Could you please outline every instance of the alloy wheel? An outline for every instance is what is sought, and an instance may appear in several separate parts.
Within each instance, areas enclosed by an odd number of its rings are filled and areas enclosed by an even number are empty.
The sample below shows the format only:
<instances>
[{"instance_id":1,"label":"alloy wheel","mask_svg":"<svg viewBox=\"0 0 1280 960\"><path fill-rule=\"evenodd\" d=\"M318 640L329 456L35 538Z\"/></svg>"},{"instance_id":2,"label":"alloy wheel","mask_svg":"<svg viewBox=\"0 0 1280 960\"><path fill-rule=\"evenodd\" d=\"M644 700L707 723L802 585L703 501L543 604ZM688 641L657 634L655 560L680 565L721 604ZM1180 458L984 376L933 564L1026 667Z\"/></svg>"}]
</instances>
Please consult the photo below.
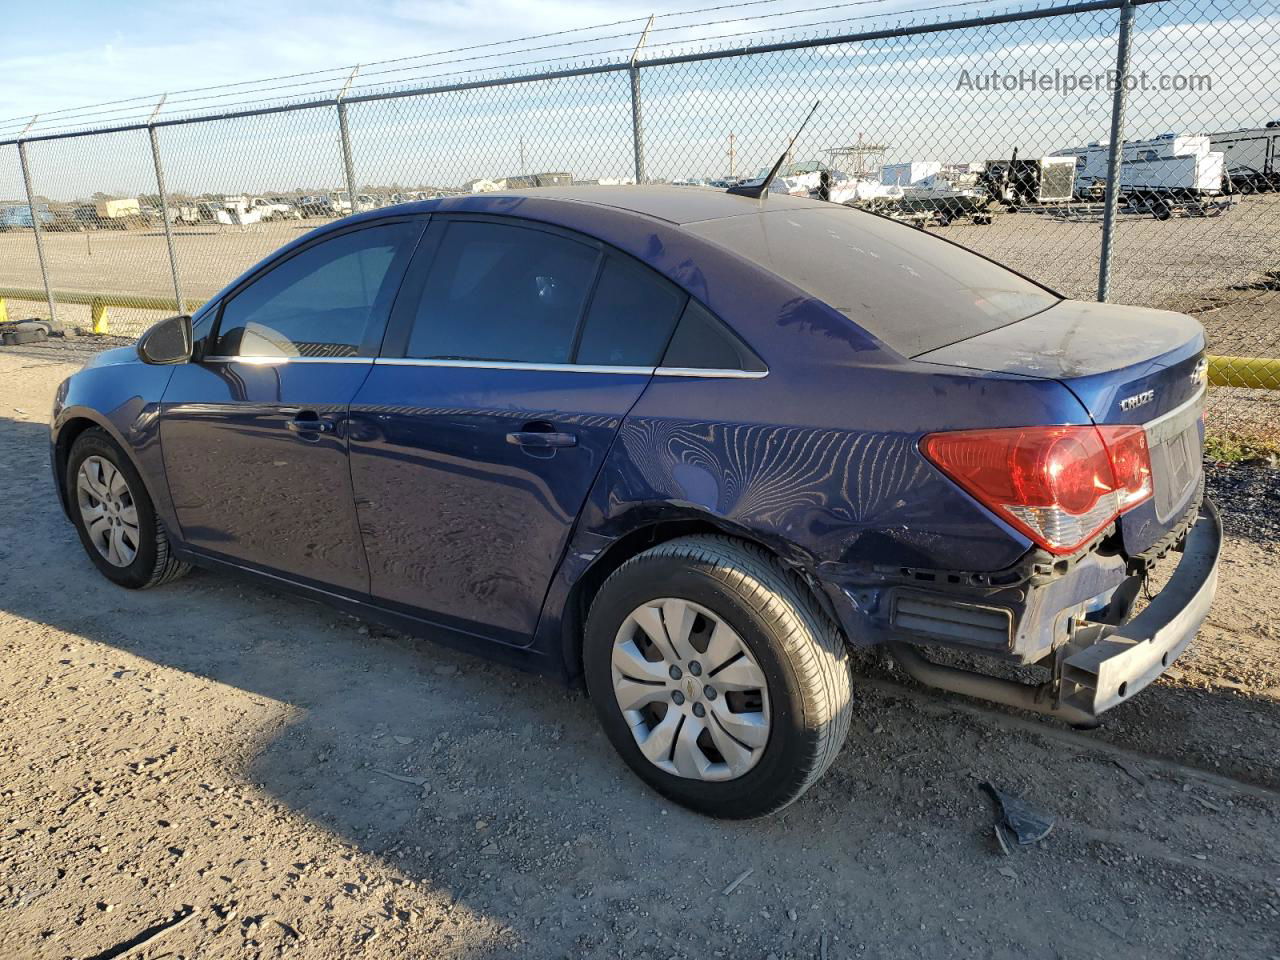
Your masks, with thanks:
<instances>
[{"instance_id":1,"label":"alloy wheel","mask_svg":"<svg viewBox=\"0 0 1280 960\"><path fill-rule=\"evenodd\" d=\"M615 638L611 661L614 694L642 754L664 772L689 779L719 781L736 779L750 770L762 756L770 733L769 699L764 673L740 635L719 616L700 605L679 598L661 598L642 604L624 620Z\"/></svg>"}]
</instances>

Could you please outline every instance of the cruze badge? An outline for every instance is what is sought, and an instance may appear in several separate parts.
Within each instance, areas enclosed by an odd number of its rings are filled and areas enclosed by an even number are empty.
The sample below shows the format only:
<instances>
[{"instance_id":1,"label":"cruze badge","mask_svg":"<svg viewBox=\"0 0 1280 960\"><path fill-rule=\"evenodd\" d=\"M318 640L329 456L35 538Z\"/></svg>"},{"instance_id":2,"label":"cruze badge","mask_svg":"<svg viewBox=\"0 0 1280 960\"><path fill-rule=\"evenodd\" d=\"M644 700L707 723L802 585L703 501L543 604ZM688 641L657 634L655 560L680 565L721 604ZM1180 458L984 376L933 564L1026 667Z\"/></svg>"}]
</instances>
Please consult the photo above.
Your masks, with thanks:
<instances>
[{"instance_id":1,"label":"cruze badge","mask_svg":"<svg viewBox=\"0 0 1280 960\"><path fill-rule=\"evenodd\" d=\"M1141 393L1122 399L1119 404L1120 410L1126 412L1137 408L1147 404L1153 401L1155 397L1155 390L1148 390Z\"/></svg>"}]
</instances>

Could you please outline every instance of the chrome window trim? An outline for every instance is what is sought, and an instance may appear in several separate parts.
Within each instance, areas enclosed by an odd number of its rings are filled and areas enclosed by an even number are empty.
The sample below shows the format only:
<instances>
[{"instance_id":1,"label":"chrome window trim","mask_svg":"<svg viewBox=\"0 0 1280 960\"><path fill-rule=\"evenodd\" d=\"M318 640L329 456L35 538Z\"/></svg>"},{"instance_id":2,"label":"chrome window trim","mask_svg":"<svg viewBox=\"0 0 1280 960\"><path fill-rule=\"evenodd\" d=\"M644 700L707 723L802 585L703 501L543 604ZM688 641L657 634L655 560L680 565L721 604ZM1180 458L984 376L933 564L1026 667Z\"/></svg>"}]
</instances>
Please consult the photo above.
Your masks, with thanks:
<instances>
[{"instance_id":1,"label":"chrome window trim","mask_svg":"<svg viewBox=\"0 0 1280 960\"><path fill-rule=\"evenodd\" d=\"M748 371L737 369L703 368L661 367L655 369L655 376L709 378L738 379L760 379L768 376L768 371Z\"/></svg>"},{"instance_id":2,"label":"chrome window trim","mask_svg":"<svg viewBox=\"0 0 1280 960\"><path fill-rule=\"evenodd\" d=\"M515 370L546 372L575 372L580 373L724 379L763 379L769 372L714 368L698 368L522 362L518 361L482 361L405 358L273 356L236 356L214 355L201 358L201 362L240 363L252 365L274 365L298 363L339 364L365 364L476 369ZM1179 411L1164 416L1172 416Z\"/></svg>"},{"instance_id":3,"label":"chrome window trim","mask_svg":"<svg viewBox=\"0 0 1280 960\"><path fill-rule=\"evenodd\" d=\"M233 356L215 355L200 358L202 362L234 362L252 365L276 365L290 363L327 363L360 364L368 365L374 363L374 357L321 357L287 356L278 357L272 356Z\"/></svg>"},{"instance_id":4,"label":"chrome window trim","mask_svg":"<svg viewBox=\"0 0 1280 960\"><path fill-rule=\"evenodd\" d=\"M379 357L374 362L379 365L434 367L476 369L518 370L548 372L569 372L607 374L653 375L655 368L648 366L618 366L559 363L542 363L511 361L483 361L404 358L387 358Z\"/></svg>"},{"instance_id":5,"label":"chrome window trim","mask_svg":"<svg viewBox=\"0 0 1280 960\"><path fill-rule=\"evenodd\" d=\"M378 357L373 362L378 365L407 366L475 369L516 370L547 372L575 372L580 373L740 379L759 379L767 376L767 371L748 371L728 369L716 369L559 363L544 363L513 361L463 360L452 360L417 358L400 358Z\"/></svg>"}]
</instances>

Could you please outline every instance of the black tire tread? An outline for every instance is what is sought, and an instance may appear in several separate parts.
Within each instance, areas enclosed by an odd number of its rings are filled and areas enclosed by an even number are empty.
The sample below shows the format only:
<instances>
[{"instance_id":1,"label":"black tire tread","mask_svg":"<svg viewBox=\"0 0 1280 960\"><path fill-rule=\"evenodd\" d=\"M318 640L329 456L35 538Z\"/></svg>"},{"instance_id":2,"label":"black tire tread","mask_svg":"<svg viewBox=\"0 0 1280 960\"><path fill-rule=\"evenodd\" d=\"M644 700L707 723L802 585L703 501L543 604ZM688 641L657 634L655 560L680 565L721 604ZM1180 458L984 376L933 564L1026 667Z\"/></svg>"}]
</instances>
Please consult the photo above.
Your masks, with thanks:
<instances>
[{"instance_id":1,"label":"black tire tread","mask_svg":"<svg viewBox=\"0 0 1280 960\"><path fill-rule=\"evenodd\" d=\"M162 522L157 517L156 524L156 560L150 579L139 589L146 589L167 584L181 578L191 571L191 565L174 557L167 533Z\"/></svg>"},{"instance_id":2,"label":"black tire tread","mask_svg":"<svg viewBox=\"0 0 1280 960\"><path fill-rule=\"evenodd\" d=\"M721 535L695 535L664 542L626 561L606 579L602 592L613 579L629 576L629 571L649 558L671 558L703 568L756 612L763 622L771 623L802 688L804 721L814 729L812 755L802 759L806 769L802 780L773 806L757 815L773 814L798 799L822 776L837 756L847 736L852 716L852 681L847 652L842 635L817 604L799 575L784 568L774 556L754 544Z\"/></svg>"}]
</instances>

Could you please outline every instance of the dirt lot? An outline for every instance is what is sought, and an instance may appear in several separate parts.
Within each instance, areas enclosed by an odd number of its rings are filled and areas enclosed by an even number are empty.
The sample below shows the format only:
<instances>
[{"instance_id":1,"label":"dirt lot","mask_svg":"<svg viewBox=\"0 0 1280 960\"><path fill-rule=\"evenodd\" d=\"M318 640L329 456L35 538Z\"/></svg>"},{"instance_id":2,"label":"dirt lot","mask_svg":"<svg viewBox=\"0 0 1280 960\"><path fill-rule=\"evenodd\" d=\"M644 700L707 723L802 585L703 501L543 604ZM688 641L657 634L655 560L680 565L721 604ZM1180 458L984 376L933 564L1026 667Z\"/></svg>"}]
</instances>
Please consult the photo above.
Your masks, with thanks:
<instances>
[{"instance_id":1,"label":"dirt lot","mask_svg":"<svg viewBox=\"0 0 1280 960\"><path fill-rule=\"evenodd\" d=\"M642 789L610 751L582 694L209 572L151 592L124 592L97 576L56 504L47 472L45 420L57 382L75 369L67 351L47 347L0 350L0 741L0 957L110 958L172 919L177 921L128 957L339 957L1019 958L1280 957L1280 553L1276 550L1277 474L1264 468L1215 477L1234 507L1219 600L1201 637L1172 673L1089 733L921 690L876 659L859 664L854 728L843 754L820 785L778 817L730 825L690 815ZM1047 840L1004 857L995 844L983 779L1015 792L1058 820Z\"/></svg>"}]
</instances>

